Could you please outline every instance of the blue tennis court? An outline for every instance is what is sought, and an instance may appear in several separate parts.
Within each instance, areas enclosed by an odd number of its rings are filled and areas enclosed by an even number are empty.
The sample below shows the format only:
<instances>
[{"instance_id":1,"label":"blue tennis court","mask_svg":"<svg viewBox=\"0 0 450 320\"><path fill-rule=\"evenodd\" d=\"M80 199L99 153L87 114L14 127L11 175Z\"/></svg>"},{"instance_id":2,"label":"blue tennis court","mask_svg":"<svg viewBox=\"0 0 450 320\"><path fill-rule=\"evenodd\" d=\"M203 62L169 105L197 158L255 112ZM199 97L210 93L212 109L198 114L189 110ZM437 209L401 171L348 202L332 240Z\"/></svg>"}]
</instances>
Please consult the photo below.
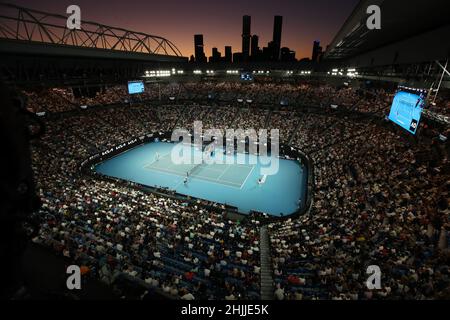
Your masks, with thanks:
<instances>
[{"instance_id":1,"label":"blue tennis court","mask_svg":"<svg viewBox=\"0 0 450 320\"><path fill-rule=\"evenodd\" d=\"M145 169L179 175L184 177L188 173L190 179L198 179L225 185L232 187L241 188L252 171L255 167L255 165L247 164L219 164L213 163L208 165L206 164L196 164L192 163L184 164L177 164L172 161L171 157L171 153L168 153L144 167ZM200 152L198 149L192 151L199 154Z\"/></svg>"},{"instance_id":2,"label":"blue tennis court","mask_svg":"<svg viewBox=\"0 0 450 320\"><path fill-rule=\"evenodd\" d=\"M172 160L172 150L176 144L161 142L155 142L139 146L116 156L97 165L95 171L105 175L130 181L153 187L162 187L171 189L181 194L237 207L241 213L247 213L253 210L267 213L276 216L290 214L298 210L306 185L304 169L297 161L279 159L279 171L274 175L268 175L264 184L259 184L257 180L261 178L261 170L263 166L256 155L240 155L245 159L245 163L235 161L237 156L220 154L225 162L209 164L205 163L196 164L191 161L187 163L177 163ZM192 158L202 151L189 146L192 150Z\"/></svg>"}]
</instances>

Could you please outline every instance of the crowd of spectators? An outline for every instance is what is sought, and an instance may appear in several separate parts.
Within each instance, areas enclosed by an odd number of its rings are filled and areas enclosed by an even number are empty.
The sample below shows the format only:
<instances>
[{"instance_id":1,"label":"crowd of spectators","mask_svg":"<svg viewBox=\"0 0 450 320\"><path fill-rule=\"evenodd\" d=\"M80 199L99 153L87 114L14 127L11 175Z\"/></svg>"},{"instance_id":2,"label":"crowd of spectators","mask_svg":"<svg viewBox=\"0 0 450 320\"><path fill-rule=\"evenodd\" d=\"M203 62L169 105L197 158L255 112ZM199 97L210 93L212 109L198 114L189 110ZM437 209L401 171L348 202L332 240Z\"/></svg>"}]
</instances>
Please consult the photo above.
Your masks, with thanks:
<instances>
[{"instance_id":1,"label":"crowd of spectators","mask_svg":"<svg viewBox=\"0 0 450 320\"><path fill-rule=\"evenodd\" d=\"M418 142L412 143L402 138L397 132L385 128L386 124L344 122L340 119L334 119L339 123L327 131L327 121L316 122L309 118L314 125L299 128L294 144L305 150L314 162L315 189L313 206L309 215L270 225L274 276L277 284L276 295L278 299L429 299L450 297L449 258L448 246L450 225L449 218L450 183L449 148L433 140L428 128L424 128ZM370 264L378 266L382 273L382 288L378 290L369 290L364 282L368 279L367 268Z\"/></svg>"},{"instance_id":2,"label":"crowd of spectators","mask_svg":"<svg viewBox=\"0 0 450 320\"><path fill-rule=\"evenodd\" d=\"M332 104L349 107L362 112L386 113L389 109L395 92L390 92L382 88L376 88L364 89L352 86L342 86L331 85L321 81L304 81L289 83L278 82L246 83L235 81L216 81L173 83L154 83L146 84L144 93L137 96L140 101L167 101L171 99L191 100L208 99L218 101L236 102L239 98L245 101L249 100L257 104L279 104L282 100L287 103L311 106L328 106ZM89 95L74 94L75 88L53 88L49 89L23 90L23 94L28 97L28 109L33 112L58 112L72 110L77 106L83 106L104 105L122 103L131 101L134 97L128 94L126 85L105 85L85 90ZM450 93L442 89L440 93L427 108L431 111L446 116L450 116Z\"/></svg>"},{"instance_id":3,"label":"crowd of spectators","mask_svg":"<svg viewBox=\"0 0 450 320\"><path fill-rule=\"evenodd\" d=\"M384 119L394 93L381 90L369 94L349 88L338 89L326 84L309 83L293 84L246 84L228 82L151 85L146 90L148 99L174 96L185 99L203 99L211 92L230 102L220 104L216 102L181 103L177 101L158 104L144 102L124 104L128 98L124 87L112 87L89 99L68 97L51 99L39 93L27 93L34 112L39 108L54 113L68 110L65 105L101 105L117 103L117 106L101 106L45 118L47 133L32 145L33 164L39 195L42 200L42 229L35 241L52 247L59 253L86 266L92 275L112 285L117 275L125 273L175 297L183 299L260 299L259 222L249 217L240 221L232 221L222 206L206 206L199 201L193 203L160 194L147 194L131 184L83 174L78 169L80 162L89 156L135 137L156 131L168 131L176 127L191 128L194 120L202 120L204 128L280 129L280 140L302 149L313 160L315 185L313 206L307 215L269 224L274 279L277 286L273 296L278 299L427 299L449 297L450 284L448 258L450 180L448 144L442 143L436 138L441 131L424 122L417 139L409 139ZM382 290L370 291L365 287L366 267L377 264L382 272ZM314 108L296 108L278 105L282 97ZM252 104L236 102L235 98L252 99ZM337 110L330 108L331 104L339 106ZM354 111L345 113L341 109Z\"/></svg>"},{"instance_id":4,"label":"crowd of spectators","mask_svg":"<svg viewBox=\"0 0 450 320\"><path fill-rule=\"evenodd\" d=\"M76 109L75 101L72 90L64 88L40 88L42 89L28 90L22 90L22 93L26 100L27 109L33 113L52 112L60 112L72 110Z\"/></svg>"}]
</instances>

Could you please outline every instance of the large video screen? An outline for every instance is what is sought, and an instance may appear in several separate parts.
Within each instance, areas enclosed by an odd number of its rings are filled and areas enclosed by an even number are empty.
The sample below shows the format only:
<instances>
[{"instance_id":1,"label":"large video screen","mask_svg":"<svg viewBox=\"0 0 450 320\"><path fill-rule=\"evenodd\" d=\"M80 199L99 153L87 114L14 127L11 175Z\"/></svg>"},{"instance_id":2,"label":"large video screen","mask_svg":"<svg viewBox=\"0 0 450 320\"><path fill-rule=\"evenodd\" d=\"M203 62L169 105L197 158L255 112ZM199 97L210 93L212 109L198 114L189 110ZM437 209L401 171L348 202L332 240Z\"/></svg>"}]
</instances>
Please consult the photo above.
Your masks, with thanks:
<instances>
[{"instance_id":1,"label":"large video screen","mask_svg":"<svg viewBox=\"0 0 450 320\"><path fill-rule=\"evenodd\" d=\"M390 110L389 119L411 133L415 134L418 127L422 112L424 104L424 93L414 93L403 91L399 91L395 96Z\"/></svg>"},{"instance_id":2,"label":"large video screen","mask_svg":"<svg viewBox=\"0 0 450 320\"><path fill-rule=\"evenodd\" d=\"M145 89L144 86L144 82L140 80L136 81L129 81L128 84L128 93L131 94L136 94L143 93Z\"/></svg>"}]
</instances>

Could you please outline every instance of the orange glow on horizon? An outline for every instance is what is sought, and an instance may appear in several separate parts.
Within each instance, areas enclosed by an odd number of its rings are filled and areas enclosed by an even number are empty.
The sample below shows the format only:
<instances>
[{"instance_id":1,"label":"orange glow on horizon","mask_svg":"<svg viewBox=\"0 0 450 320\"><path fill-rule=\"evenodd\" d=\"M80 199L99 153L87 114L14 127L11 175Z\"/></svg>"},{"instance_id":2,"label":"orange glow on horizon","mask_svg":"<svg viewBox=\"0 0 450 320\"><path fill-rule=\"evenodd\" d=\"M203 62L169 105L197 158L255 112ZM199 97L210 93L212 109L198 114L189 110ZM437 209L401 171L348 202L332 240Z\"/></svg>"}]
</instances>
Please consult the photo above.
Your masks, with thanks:
<instances>
[{"instance_id":1,"label":"orange glow on horizon","mask_svg":"<svg viewBox=\"0 0 450 320\"><path fill-rule=\"evenodd\" d=\"M93 21L104 24L165 37L176 45L184 56L188 57L194 53L194 34L204 34L205 52L207 57L211 56L211 51L214 46L224 55L224 46L232 46L232 52L241 52L242 15L250 15L252 19L251 34L259 35L259 48L265 47L272 38L274 15L283 15L282 47L288 47L296 52L296 59L311 57L313 40L319 40L324 50L336 34L359 0L338 0L334 1L324 0L307 1L303 0L262 1L256 0L235 0L219 1L199 0L193 1L171 0L154 0L150 1L128 0L76 0L77 4L81 9L82 20ZM66 8L72 4L72 0L15 0L17 5L57 14L66 15Z\"/></svg>"}]
</instances>

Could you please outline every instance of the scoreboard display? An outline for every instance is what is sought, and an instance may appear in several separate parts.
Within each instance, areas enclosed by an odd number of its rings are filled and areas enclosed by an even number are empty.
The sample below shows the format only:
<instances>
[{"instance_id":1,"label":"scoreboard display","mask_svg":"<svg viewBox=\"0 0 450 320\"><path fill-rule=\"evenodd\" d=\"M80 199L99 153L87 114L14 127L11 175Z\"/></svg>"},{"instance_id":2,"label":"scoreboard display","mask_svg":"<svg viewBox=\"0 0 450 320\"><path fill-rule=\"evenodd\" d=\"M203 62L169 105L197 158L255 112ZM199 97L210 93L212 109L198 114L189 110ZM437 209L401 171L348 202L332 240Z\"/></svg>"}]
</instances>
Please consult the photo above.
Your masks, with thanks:
<instances>
[{"instance_id":1,"label":"scoreboard display","mask_svg":"<svg viewBox=\"0 0 450 320\"><path fill-rule=\"evenodd\" d=\"M128 93L131 94L136 94L143 93L145 89L144 86L144 82L140 80L136 80L138 81L129 81L128 84Z\"/></svg>"},{"instance_id":2,"label":"scoreboard display","mask_svg":"<svg viewBox=\"0 0 450 320\"><path fill-rule=\"evenodd\" d=\"M414 92L410 92L403 90L401 90L396 93L391 107L389 116L389 120L395 123L403 128L409 132L415 134L418 127L424 105L425 99L424 93L421 91Z\"/></svg>"},{"instance_id":3,"label":"scoreboard display","mask_svg":"<svg viewBox=\"0 0 450 320\"><path fill-rule=\"evenodd\" d=\"M253 81L253 75L251 73L247 72L242 72L244 73L241 73L240 77L241 81Z\"/></svg>"}]
</instances>

